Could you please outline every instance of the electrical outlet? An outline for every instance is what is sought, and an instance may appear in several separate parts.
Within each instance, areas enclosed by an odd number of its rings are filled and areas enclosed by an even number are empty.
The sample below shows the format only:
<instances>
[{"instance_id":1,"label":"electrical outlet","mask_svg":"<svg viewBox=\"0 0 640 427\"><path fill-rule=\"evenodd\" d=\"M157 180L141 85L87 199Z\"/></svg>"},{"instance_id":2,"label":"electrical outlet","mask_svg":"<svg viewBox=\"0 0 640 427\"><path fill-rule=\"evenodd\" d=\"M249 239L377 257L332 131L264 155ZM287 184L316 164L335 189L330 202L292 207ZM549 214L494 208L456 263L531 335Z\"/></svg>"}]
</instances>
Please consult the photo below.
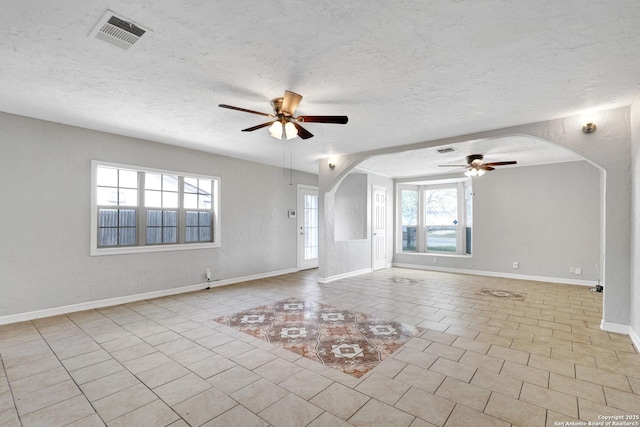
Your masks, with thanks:
<instances>
[{"instance_id":1,"label":"electrical outlet","mask_svg":"<svg viewBox=\"0 0 640 427\"><path fill-rule=\"evenodd\" d=\"M580 275L582 274L582 270L581 267L575 267L575 273L576 275Z\"/></svg>"},{"instance_id":2,"label":"electrical outlet","mask_svg":"<svg viewBox=\"0 0 640 427\"><path fill-rule=\"evenodd\" d=\"M576 268L572 266L571 265L570 270L569 268L570 273L574 273L576 272Z\"/></svg>"},{"instance_id":3,"label":"electrical outlet","mask_svg":"<svg viewBox=\"0 0 640 427\"><path fill-rule=\"evenodd\" d=\"M209 280L211 279L211 270L210 268L206 268L205 271L206 279Z\"/></svg>"},{"instance_id":4,"label":"electrical outlet","mask_svg":"<svg viewBox=\"0 0 640 427\"><path fill-rule=\"evenodd\" d=\"M513 269L518 269L519 267L519 262L515 261L513 263Z\"/></svg>"}]
</instances>

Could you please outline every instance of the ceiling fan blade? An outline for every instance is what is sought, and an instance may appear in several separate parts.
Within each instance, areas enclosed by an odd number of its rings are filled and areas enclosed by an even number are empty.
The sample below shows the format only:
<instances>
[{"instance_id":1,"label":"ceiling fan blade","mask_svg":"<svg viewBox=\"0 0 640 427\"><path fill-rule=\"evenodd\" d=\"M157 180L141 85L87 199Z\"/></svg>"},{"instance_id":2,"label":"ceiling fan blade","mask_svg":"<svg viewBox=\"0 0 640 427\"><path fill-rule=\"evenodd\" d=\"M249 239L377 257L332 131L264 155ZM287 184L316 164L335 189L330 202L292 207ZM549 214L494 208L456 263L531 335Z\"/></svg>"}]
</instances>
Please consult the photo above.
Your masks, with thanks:
<instances>
[{"instance_id":1,"label":"ceiling fan blade","mask_svg":"<svg viewBox=\"0 0 640 427\"><path fill-rule=\"evenodd\" d=\"M306 122L324 123L345 124L349 121L347 116L298 116L297 118L299 121Z\"/></svg>"},{"instance_id":2,"label":"ceiling fan blade","mask_svg":"<svg viewBox=\"0 0 640 427\"><path fill-rule=\"evenodd\" d=\"M294 125L298 132L298 136L303 139L307 139L313 137L314 135L312 134L297 123L293 122L290 122Z\"/></svg>"},{"instance_id":3,"label":"ceiling fan blade","mask_svg":"<svg viewBox=\"0 0 640 427\"><path fill-rule=\"evenodd\" d=\"M295 110L303 97L300 95L294 92L286 90L285 93L282 104L282 112L285 112L292 116L294 115Z\"/></svg>"},{"instance_id":4,"label":"ceiling fan blade","mask_svg":"<svg viewBox=\"0 0 640 427\"><path fill-rule=\"evenodd\" d=\"M438 167L466 167L469 165L453 165L448 164L446 165L438 165Z\"/></svg>"},{"instance_id":5,"label":"ceiling fan blade","mask_svg":"<svg viewBox=\"0 0 640 427\"><path fill-rule=\"evenodd\" d=\"M489 171L495 170L495 168L487 165L485 164L479 166L476 168L484 170Z\"/></svg>"},{"instance_id":6,"label":"ceiling fan blade","mask_svg":"<svg viewBox=\"0 0 640 427\"><path fill-rule=\"evenodd\" d=\"M248 132L253 131L269 126L275 122L276 121L272 121L264 123L248 128L241 130L244 132Z\"/></svg>"},{"instance_id":7,"label":"ceiling fan blade","mask_svg":"<svg viewBox=\"0 0 640 427\"><path fill-rule=\"evenodd\" d=\"M517 161L503 161L499 162L493 162L485 163L486 166L497 166L508 165L517 164Z\"/></svg>"},{"instance_id":8,"label":"ceiling fan blade","mask_svg":"<svg viewBox=\"0 0 640 427\"><path fill-rule=\"evenodd\" d=\"M256 114L271 117L275 117L271 114L265 113L247 109L242 108L229 105L225 104L219 104L218 106L222 108L225 108L244 112Z\"/></svg>"}]
</instances>

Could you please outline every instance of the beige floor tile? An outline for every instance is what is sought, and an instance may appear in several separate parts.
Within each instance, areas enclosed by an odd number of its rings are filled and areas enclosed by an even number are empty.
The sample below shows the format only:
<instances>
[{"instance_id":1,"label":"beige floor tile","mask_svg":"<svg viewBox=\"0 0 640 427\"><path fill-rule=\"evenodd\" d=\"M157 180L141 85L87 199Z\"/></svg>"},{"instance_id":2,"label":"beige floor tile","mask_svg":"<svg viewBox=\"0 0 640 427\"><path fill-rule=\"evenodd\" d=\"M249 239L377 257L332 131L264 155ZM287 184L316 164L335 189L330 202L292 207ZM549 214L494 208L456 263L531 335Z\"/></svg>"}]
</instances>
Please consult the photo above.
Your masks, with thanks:
<instances>
[{"instance_id":1,"label":"beige floor tile","mask_svg":"<svg viewBox=\"0 0 640 427\"><path fill-rule=\"evenodd\" d=\"M0 412L3 412L11 410L15 410L15 406L14 397L9 390L6 391L0 394Z\"/></svg>"},{"instance_id":2,"label":"beige floor tile","mask_svg":"<svg viewBox=\"0 0 640 427\"><path fill-rule=\"evenodd\" d=\"M15 397L19 397L28 393L54 385L71 379L67 371L62 367L58 367L47 371L14 381L11 384L11 391ZM10 391L8 385L6 387L6 391Z\"/></svg>"},{"instance_id":3,"label":"beige floor tile","mask_svg":"<svg viewBox=\"0 0 640 427\"><path fill-rule=\"evenodd\" d=\"M417 366L423 368L427 368L433 364L438 358L437 356L419 351L409 348L403 348L399 351L398 351L392 355L393 359L397 360Z\"/></svg>"},{"instance_id":4,"label":"beige floor tile","mask_svg":"<svg viewBox=\"0 0 640 427\"><path fill-rule=\"evenodd\" d=\"M157 350L152 346L144 342L131 346L119 350L111 352L111 355L120 362L123 363L135 359L139 358L143 356L157 352Z\"/></svg>"},{"instance_id":5,"label":"beige floor tile","mask_svg":"<svg viewBox=\"0 0 640 427\"><path fill-rule=\"evenodd\" d=\"M640 378L627 377L628 380L634 393L640 395Z\"/></svg>"},{"instance_id":6,"label":"beige floor tile","mask_svg":"<svg viewBox=\"0 0 640 427\"><path fill-rule=\"evenodd\" d=\"M308 427L350 427L350 424L331 414L327 412L326 411L308 425Z\"/></svg>"},{"instance_id":7,"label":"beige floor tile","mask_svg":"<svg viewBox=\"0 0 640 427\"><path fill-rule=\"evenodd\" d=\"M269 423L259 417L241 405L236 406L210 421L204 424L202 427L230 427L234 426L251 427L268 427ZM184 426L179 427L186 427L187 425L185 422Z\"/></svg>"},{"instance_id":8,"label":"beige floor tile","mask_svg":"<svg viewBox=\"0 0 640 427\"><path fill-rule=\"evenodd\" d=\"M389 358L385 358L379 365L374 368L374 372L388 377L393 378L409 364L395 359Z\"/></svg>"},{"instance_id":9,"label":"beige floor tile","mask_svg":"<svg viewBox=\"0 0 640 427\"><path fill-rule=\"evenodd\" d=\"M67 425L95 414L94 410L84 396L77 396L75 397L47 407L31 413L21 418L22 427L46 427Z\"/></svg>"},{"instance_id":10,"label":"beige floor tile","mask_svg":"<svg viewBox=\"0 0 640 427\"><path fill-rule=\"evenodd\" d=\"M21 427L22 425L16 411L13 409L0 412L0 424L4 427Z\"/></svg>"},{"instance_id":11,"label":"beige floor tile","mask_svg":"<svg viewBox=\"0 0 640 427\"><path fill-rule=\"evenodd\" d=\"M446 378L445 380L435 393L435 395L457 403L462 404L481 412L483 412L491 394L490 391L477 386L456 380L452 378Z\"/></svg>"},{"instance_id":12,"label":"beige floor tile","mask_svg":"<svg viewBox=\"0 0 640 427\"><path fill-rule=\"evenodd\" d=\"M105 425L104 423L98 415L95 413L89 416L78 420L69 424L66 424L65 427L104 427Z\"/></svg>"},{"instance_id":13,"label":"beige floor tile","mask_svg":"<svg viewBox=\"0 0 640 427\"><path fill-rule=\"evenodd\" d=\"M80 388L89 401L92 402L117 392L124 390L140 383L138 379L129 372L125 370L122 370L115 373L87 383L81 385Z\"/></svg>"},{"instance_id":14,"label":"beige floor tile","mask_svg":"<svg viewBox=\"0 0 640 427\"><path fill-rule=\"evenodd\" d=\"M591 421L592 422L602 421L602 417L606 416L627 415L637 415L637 411L630 413L617 408L611 407L582 398L578 398L578 403L580 419L587 422Z\"/></svg>"},{"instance_id":15,"label":"beige floor tile","mask_svg":"<svg viewBox=\"0 0 640 427\"><path fill-rule=\"evenodd\" d=\"M15 398L15 404L19 414L22 416L82 394L80 390L70 378L69 380L41 389L32 392L19 397Z\"/></svg>"},{"instance_id":16,"label":"beige floor tile","mask_svg":"<svg viewBox=\"0 0 640 427\"><path fill-rule=\"evenodd\" d=\"M610 407L618 408L627 411L640 415L640 396L636 395L632 393L625 392L607 387L604 387L607 405Z\"/></svg>"},{"instance_id":17,"label":"beige floor tile","mask_svg":"<svg viewBox=\"0 0 640 427\"><path fill-rule=\"evenodd\" d=\"M627 392L632 392L628 378L626 376L590 367L580 365L576 365L576 378L593 383L613 388Z\"/></svg>"},{"instance_id":18,"label":"beige floor tile","mask_svg":"<svg viewBox=\"0 0 640 427\"><path fill-rule=\"evenodd\" d=\"M207 379L237 365L234 362L220 355L215 355L211 357L189 365L186 367L202 378Z\"/></svg>"},{"instance_id":19,"label":"beige floor tile","mask_svg":"<svg viewBox=\"0 0 640 427\"><path fill-rule=\"evenodd\" d=\"M549 371L522 365L514 362L506 361L499 375L519 380L543 387L548 387L549 381Z\"/></svg>"},{"instance_id":20,"label":"beige floor tile","mask_svg":"<svg viewBox=\"0 0 640 427\"><path fill-rule=\"evenodd\" d=\"M278 358L259 367L253 370L253 372L277 384L283 381L303 369L302 367L290 362ZM314 362L312 366L318 365L323 366L323 365Z\"/></svg>"},{"instance_id":21,"label":"beige floor tile","mask_svg":"<svg viewBox=\"0 0 640 427\"><path fill-rule=\"evenodd\" d=\"M592 401L604 404L606 403L603 388L602 386L585 381L564 376L551 372L549 384L549 388L560 392Z\"/></svg>"},{"instance_id":22,"label":"beige floor tile","mask_svg":"<svg viewBox=\"0 0 640 427\"><path fill-rule=\"evenodd\" d=\"M399 381L374 373L361 382L355 389L360 392L390 405L393 405L406 393L410 386Z\"/></svg>"},{"instance_id":23,"label":"beige floor tile","mask_svg":"<svg viewBox=\"0 0 640 427\"><path fill-rule=\"evenodd\" d=\"M153 392L165 402L171 406L175 405L212 387L208 382L194 374L189 374L162 385L153 389Z\"/></svg>"},{"instance_id":24,"label":"beige floor tile","mask_svg":"<svg viewBox=\"0 0 640 427\"><path fill-rule=\"evenodd\" d=\"M395 405L395 407L436 425L443 425L451 413L455 405L453 401L442 397L436 396L416 388L410 388Z\"/></svg>"},{"instance_id":25,"label":"beige floor tile","mask_svg":"<svg viewBox=\"0 0 640 427\"><path fill-rule=\"evenodd\" d=\"M322 414L323 410L301 398L293 394L288 394L283 398L259 413L258 415L269 422L274 426L291 427L305 426Z\"/></svg>"},{"instance_id":26,"label":"beige floor tile","mask_svg":"<svg viewBox=\"0 0 640 427\"><path fill-rule=\"evenodd\" d=\"M176 413L161 400L157 399L152 402L113 420L108 423L108 427L129 427L133 426L140 427L148 427L165 426L181 418Z\"/></svg>"},{"instance_id":27,"label":"beige floor tile","mask_svg":"<svg viewBox=\"0 0 640 427\"><path fill-rule=\"evenodd\" d=\"M181 336L180 338L157 345L155 347L157 350L169 356L198 346L199 345L190 340Z\"/></svg>"},{"instance_id":28,"label":"beige floor tile","mask_svg":"<svg viewBox=\"0 0 640 427\"><path fill-rule=\"evenodd\" d=\"M469 382L477 369L475 367L452 361L440 357L429 369L430 370L465 382Z\"/></svg>"},{"instance_id":29,"label":"beige floor tile","mask_svg":"<svg viewBox=\"0 0 640 427\"><path fill-rule=\"evenodd\" d=\"M184 351L169 356L178 363L187 366L200 361L213 357L215 353L208 349L197 344L196 346Z\"/></svg>"},{"instance_id":30,"label":"beige floor tile","mask_svg":"<svg viewBox=\"0 0 640 427\"><path fill-rule=\"evenodd\" d=\"M20 379L25 378L41 373L60 368L62 367L60 362L54 355L49 355L49 356L36 360L21 364L5 369L7 379L12 382Z\"/></svg>"},{"instance_id":31,"label":"beige floor tile","mask_svg":"<svg viewBox=\"0 0 640 427\"><path fill-rule=\"evenodd\" d=\"M551 354L551 358L559 360L562 360L586 366L597 367L595 357L591 355L582 353L578 353L571 351L560 349L553 347Z\"/></svg>"},{"instance_id":32,"label":"beige floor tile","mask_svg":"<svg viewBox=\"0 0 640 427\"><path fill-rule=\"evenodd\" d=\"M537 343L527 342L515 339L511 345L510 349L518 350L546 357L550 357L551 353L551 346Z\"/></svg>"},{"instance_id":33,"label":"beige floor tile","mask_svg":"<svg viewBox=\"0 0 640 427\"><path fill-rule=\"evenodd\" d=\"M308 400L328 387L334 382L325 377L307 370L302 370L289 378L279 383L280 386L304 399Z\"/></svg>"},{"instance_id":34,"label":"beige floor tile","mask_svg":"<svg viewBox=\"0 0 640 427\"><path fill-rule=\"evenodd\" d=\"M432 342L423 352L435 355L436 356L445 358L457 362L462 356L465 352L464 350L437 342Z\"/></svg>"},{"instance_id":35,"label":"beige floor tile","mask_svg":"<svg viewBox=\"0 0 640 427\"><path fill-rule=\"evenodd\" d=\"M528 366L553 372L569 377L575 377L576 367L572 362L564 361L538 355L531 355L529 361Z\"/></svg>"},{"instance_id":36,"label":"beige floor tile","mask_svg":"<svg viewBox=\"0 0 640 427\"><path fill-rule=\"evenodd\" d=\"M470 383L484 389L499 393L516 399L519 397L523 383L521 380L512 378L489 371L481 369L478 369Z\"/></svg>"},{"instance_id":37,"label":"beige floor tile","mask_svg":"<svg viewBox=\"0 0 640 427\"><path fill-rule=\"evenodd\" d=\"M462 357L459 361L460 363L478 368L481 368L498 373L499 373L505 361L502 359L477 353L471 351L467 351Z\"/></svg>"},{"instance_id":38,"label":"beige floor tile","mask_svg":"<svg viewBox=\"0 0 640 427\"><path fill-rule=\"evenodd\" d=\"M289 393L286 390L271 382L265 379L261 379L246 386L231 394L231 397L255 413L258 413L282 398Z\"/></svg>"},{"instance_id":39,"label":"beige floor tile","mask_svg":"<svg viewBox=\"0 0 640 427\"><path fill-rule=\"evenodd\" d=\"M411 386L419 388L433 394L442 383L446 377L445 375L412 365L407 365L395 378L398 380Z\"/></svg>"},{"instance_id":40,"label":"beige floor tile","mask_svg":"<svg viewBox=\"0 0 640 427\"><path fill-rule=\"evenodd\" d=\"M62 360L75 356L99 350L102 348L92 339L85 335L72 336L72 337L54 341L48 341L51 348L58 358Z\"/></svg>"},{"instance_id":41,"label":"beige floor tile","mask_svg":"<svg viewBox=\"0 0 640 427\"><path fill-rule=\"evenodd\" d=\"M112 353L119 350L139 344L143 343L142 339L134 335L124 337L109 341L101 344L101 347L105 350Z\"/></svg>"},{"instance_id":42,"label":"beige floor tile","mask_svg":"<svg viewBox=\"0 0 640 427\"><path fill-rule=\"evenodd\" d=\"M233 341L222 345L215 348L215 352L223 356L227 357L231 357L238 356L246 352L253 350L255 347L251 345L244 342L238 341Z\"/></svg>"},{"instance_id":43,"label":"beige floor tile","mask_svg":"<svg viewBox=\"0 0 640 427\"><path fill-rule=\"evenodd\" d=\"M451 344L452 346L466 350L469 350L478 353L482 354L486 354L491 346L490 343L473 340L462 337L459 337Z\"/></svg>"},{"instance_id":44,"label":"beige floor tile","mask_svg":"<svg viewBox=\"0 0 640 427\"><path fill-rule=\"evenodd\" d=\"M334 383L311 399L310 402L320 407L341 419L346 420L361 408L370 398L367 396L338 383Z\"/></svg>"},{"instance_id":45,"label":"beige floor tile","mask_svg":"<svg viewBox=\"0 0 640 427\"><path fill-rule=\"evenodd\" d=\"M492 345L488 352L487 351L487 356L495 357L496 358L506 360L524 365L526 365L528 362L530 354L527 352L512 349L496 345Z\"/></svg>"},{"instance_id":46,"label":"beige floor tile","mask_svg":"<svg viewBox=\"0 0 640 427\"><path fill-rule=\"evenodd\" d=\"M371 399L347 421L350 424L359 427L384 426L387 427L407 427L412 423L415 417L403 411L383 403L374 399Z\"/></svg>"},{"instance_id":47,"label":"beige floor tile","mask_svg":"<svg viewBox=\"0 0 640 427\"><path fill-rule=\"evenodd\" d=\"M152 353L144 355L134 359L128 360L122 363L127 370L136 375L146 371L168 363L172 361L170 357L158 351Z\"/></svg>"},{"instance_id":48,"label":"beige floor tile","mask_svg":"<svg viewBox=\"0 0 640 427\"><path fill-rule=\"evenodd\" d=\"M113 359L111 359L106 361L73 371L70 374L77 384L80 385L115 373L124 369L122 365Z\"/></svg>"},{"instance_id":49,"label":"beige floor tile","mask_svg":"<svg viewBox=\"0 0 640 427\"><path fill-rule=\"evenodd\" d=\"M472 426L495 427L510 427L510 423L493 417L463 405L457 404L447 421L444 427L467 427Z\"/></svg>"},{"instance_id":50,"label":"beige floor tile","mask_svg":"<svg viewBox=\"0 0 640 427\"><path fill-rule=\"evenodd\" d=\"M457 338L456 336L448 334L433 330L428 330L420 335L420 338L425 339L436 342L446 345L451 345Z\"/></svg>"},{"instance_id":51,"label":"beige floor tile","mask_svg":"<svg viewBox=\"0 0 640 427\"><path fill-rule=\"evenodd\" d=\"M263 365L277 358L276 356L262 349L258 348L254 348L254 349L231 358L235 362L244 367L251 370Z\"/></svg>"},{"instance_id":52,"label":"beige floor tile","mask_svg":"<svg viewBox=\"0 0 640 427\"><path fill-rule=\"evenodd\" d=\"M235 366L209 378L207 381L215 387L225 393L230 394L260 379L260 376L241 366Z\"/></svg>"},{"instance_id":53,"label":"beige floor tile","mask_svg":"<svg viewBox=\"0 0 640 427\"><path fill-rule=\"evenodd\" d=\"M544 426L546 421L546 410L538 406L510 398L497 393L493 393L490 398L486 408L484 412L489 415L511 423L523 427L537 427Z\"/></svg>"},{"instance_id":54,"label":"beige floor tile","mask_svg":"<svg viewBox=\"0 0 640 427\"><path fill-rule=\"evenodd\" d=\"M146 405L157 399L157 396L141 383L115 393L114 393L92 402L93 406L102 419L107 423L127 413Z\"/></svg>"},{"instance_id":55,"label":"beige floor tile","mask_svg":"<svg viewBox=\"0 0 640 427\"><path fill-rule=\"evenodd\" d=\"M212 388L196 395L173 406L173 408L189 425L198 426L204 424L237 405L237 402L218 390Z\"/></svg>"},{"instance_id":56,"label":"beige floor tile","mask_svg":"<svg viewBox=\"0 0 640 427\"><path fill-rule=\"evenodd\" d=\"M143 340L153 347L170 342L181 338L183 336L173 331L167 330L154 335L146 336Z\"/></svg>"},{"instance_id":57,"label":"beige floor tile","mask_svg":"<svg viewBox=\"0 0 640 427\"><path fill-rule=\"evenodd\" d=\"M577 397L552 390L527 383L524 383L519 400L534 404L543 408L547 408L574 418L578 417Z\"/></svg>"}]
</instances>

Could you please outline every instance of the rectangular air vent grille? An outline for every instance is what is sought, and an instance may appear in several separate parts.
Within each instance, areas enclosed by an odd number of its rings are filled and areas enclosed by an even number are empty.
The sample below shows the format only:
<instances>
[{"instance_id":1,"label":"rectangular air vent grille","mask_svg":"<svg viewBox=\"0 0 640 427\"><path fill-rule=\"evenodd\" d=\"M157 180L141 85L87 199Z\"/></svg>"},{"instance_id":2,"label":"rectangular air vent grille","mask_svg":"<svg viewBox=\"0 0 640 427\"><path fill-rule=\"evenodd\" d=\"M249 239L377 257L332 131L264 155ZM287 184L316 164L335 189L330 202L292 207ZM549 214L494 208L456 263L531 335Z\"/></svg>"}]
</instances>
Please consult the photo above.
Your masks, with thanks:
<instances>
[{"instance_id":1,"label":"rectangular air vent grille","mask_svg":"<svg viewBox=\"0 0 640 427\"><path fill-rule=\"evenodd\" d=\"M90 34L90 36L106 42L125 50L130 50L139 43L140 38L149 30L143 28L129 20L115 14L108 10Z\"/></svg>"},{"instance_id":2,"label":"rectangular air vent grille","mask_svg":"<svg viewBox=\"0 0 640 427\"><path fill-rule=\"evenodd\" d=\"M455 151L454 148L448 147L446 148L442 148L437 150L437 152L441 154L453 152Z\"/></svg>"}]
</instances>

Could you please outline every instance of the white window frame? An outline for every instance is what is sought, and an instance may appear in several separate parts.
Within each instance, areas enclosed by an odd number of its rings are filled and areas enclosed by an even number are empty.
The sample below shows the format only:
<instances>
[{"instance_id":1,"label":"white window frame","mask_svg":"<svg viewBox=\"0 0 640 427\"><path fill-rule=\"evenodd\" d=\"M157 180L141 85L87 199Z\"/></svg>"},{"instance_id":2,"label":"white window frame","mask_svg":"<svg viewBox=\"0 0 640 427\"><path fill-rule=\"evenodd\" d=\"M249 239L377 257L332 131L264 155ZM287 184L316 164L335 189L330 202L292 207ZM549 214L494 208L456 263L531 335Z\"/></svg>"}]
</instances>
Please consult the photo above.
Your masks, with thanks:
<instances>
[{"instance_id":1,"label":"white window frame","mask_svg":"<svg viewBox=\"0 0 640 427\"><path fill-rule=\"evenodd\" d=\"M187 172L168 170L93 160L91 160L91 182L90 255L94 256L157 252L177 251L214 248L221 247L220 208L220 177ZM113 168L133 170L140 172L146 172L175 175L183 177L206 179L212 181L212 212L213 216L212 224L213 242L174 243L158 244L146 244L146 238L138 239L139 245L132 246L98 247L98 235L97 172L98 166L113 167ZM139 230L138 234L143 236L146 231L145 221L140 220L146 208L139 202L137 207L131 207L137 210L138 214L137 226ZM144 192L144 188L138 188L139 200L143 200L140 194ZM179 224L179 234L185 225ZM183 201L181 199L178 206L182 206ZM181 207L177 210L184 209Z\"/></svg>"},{"instance_id":2,"label":"white window frame","mask_svg":"<svg viewBox=\"0 0 640 427\"><path fill-rule=\"evenodd\" d=\"M402 254L449 256L472 257L473 247L470 254L466 254L466 235L467 219L466 188L473 182L468 178L463 179L455 179L431 181L409 182L404 182L396 184L396 208L398 220L396 226L396 253ZM458 208L458 216L457 233L456 252L434 251L427 251L426 244L426 233L425 190L432 189L452 188L457 186ZM403 251L402 199L401 194L402 190L418 191L418 221L416 233L416 251Z\"/></svg>"}]
</instances>

